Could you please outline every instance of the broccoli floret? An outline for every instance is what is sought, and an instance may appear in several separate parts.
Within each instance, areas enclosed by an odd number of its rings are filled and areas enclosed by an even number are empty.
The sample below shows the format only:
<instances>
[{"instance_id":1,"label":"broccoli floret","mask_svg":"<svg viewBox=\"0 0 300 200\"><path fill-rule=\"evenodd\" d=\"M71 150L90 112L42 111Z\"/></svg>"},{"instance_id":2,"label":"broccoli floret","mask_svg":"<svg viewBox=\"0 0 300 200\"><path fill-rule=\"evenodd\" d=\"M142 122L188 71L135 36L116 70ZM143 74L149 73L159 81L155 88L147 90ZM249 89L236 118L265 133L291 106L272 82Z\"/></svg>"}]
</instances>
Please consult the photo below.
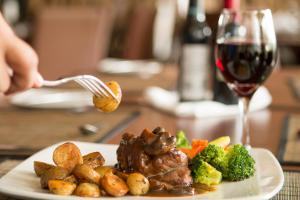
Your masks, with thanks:
<instances>
[{"instance_id":1,"label":"broccoli floret","mask_svg":"<svg viewBox=\"0 0 300 200\"><path fill-rule=\"evenodd\" d=\"M192 162L191 174L193 179L194 183L199 183L204 184L209 186L211 185L215 185L220 183L222 179L222 174L212 166L206 162L204 161L199 157L196 158L198 159L193 159Z\"/></svg>"},{"instance_id":2,"label":"broccoli floret","mask_svg":"<svg viewBox=\"0 0 300 200\"><path fill-rule=\"evenodd\" d=\"M191 146L187 138L186 137L185 133L183 131L179 131L176 135L176 147L179 148L191 148Z\"/></svg>"},{"instance_id":3,"label":"broccoli floret","mask_svg":"<svg viewBox=\"0 0 300 200\"><path fill-rule=\"evenodd\" d=\"M222 174L225 179L232 181L238 181L246 179L254 175L255 169L255 162L245 147L239 144L235 144L237 145L233 145L228 148L225 155L225 159L223 163L225 163L224 167L222 170Z\"/></svg>"},{"instance_id":4,"label":"broccoli floret","mask_svg":"<svg viewBox=\"0 0 300 200\"><path fill-rule=\"evenodd\" d=\"M203 151L196 155L196 157L200 157L203 160L207 162L217 169L217 170L222 171L223 169L226 165L226 163L224 163L225 159L225 152L223 148L217 145L213 144L209 144Z\"/></svg>"},{"instance_id":5,"label":"broccoli floret","mask_svg":"<svg viewBox=\"0 0 300 200\"><path fill-rule=\"evenodd\" d=\"M222 173L223 178L230 181L238 181L243 180L250 177L254 175L255 169L255 161L250 155L245 147L239 144L234 145L230 146L224 151L222 147L213 144L209 144L203 151L198 154L193 158L193 162L196 162L196 160L202 160L207 162L215 168Z\"/></svg>"}]
</instances>

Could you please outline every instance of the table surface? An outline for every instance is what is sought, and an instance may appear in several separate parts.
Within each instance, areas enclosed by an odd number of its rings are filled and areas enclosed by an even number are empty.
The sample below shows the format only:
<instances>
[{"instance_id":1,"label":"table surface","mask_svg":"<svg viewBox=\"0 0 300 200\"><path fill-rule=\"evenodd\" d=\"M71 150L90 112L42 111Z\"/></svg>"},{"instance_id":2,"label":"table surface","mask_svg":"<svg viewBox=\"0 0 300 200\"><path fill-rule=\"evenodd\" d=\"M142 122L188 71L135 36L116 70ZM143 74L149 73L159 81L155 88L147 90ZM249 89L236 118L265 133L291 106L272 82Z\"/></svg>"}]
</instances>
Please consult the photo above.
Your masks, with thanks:
<instances>
[{"instance_id":1,"label":"table surface","mask_svg":"<svg viewBox=\"0 0 300 200\"><path fill-rule=\"evenodd\" d=\"M255 147L260 147L269 149L273 154L277 155L279 148L280 139L287 117L292 114L300 113L300 101L295 97L291 88L289 87L288 80L292 78L300 78L300 66L291 68L287 67L275 70L265 84L265 85L269 90L273 98L271 106L267 109L249 114L251 141L251 145ZM173 133L179 130L183 130L187 133L189 138L202 138L213 139L222 135L230 135L233 140L238 137L235 135L236 117L223 117L204 119L178 118L147 106L140 106L141 116L126 127L122 132L123 133L127 132L139 135L143 129L146 128L152 129L158 126L160 126ZM106 142L113 144L120 142L121 134L117 134ZM300 170L300 167L294 166L283 166L285 169ZM138 97L131 96L131 100ZM132 106L132 104L128 104L125 106ZM143 104L143 100L139 101Z\"/></svg>"},{"instance_id":2,"label":"table surface","mask_svg":"<svg viewBox=\"0 0 300 200\"><path fill-rule=\"evenodd\" d=\"M152 85L161 86L165 88L170 88L174 87L176 79L176 67L172 66L166 66L161 74L158 76L147 79L140 78L131 76L127 77L111 76L101 74L101 78L105 80L117 80L123 88L123 99L120 110L125 109L139 110L140 114L137 118L129 123L125 126L117 130L116 134L112 134L105 142L111 144L118 144L123 133L127 132L138 135L145 128L152 129L158 126L163 127L170 132L174 133L178 130L184 130L187 134L188 138L202 138L213 139L222 135L230 135L233 140L237 137L235 133L236 117L222 117L205 119L179 118L155 109L145 104L142 94L143 88ZM300 101L294 95L291 89L287 83L290 78L300 78L300 67L287 68L287 67L274 71L270 78L267 80L266 85L272 95L273 99L271 106L269 108L249 114L250 120L251 142L252 146L267 148L276 155L278 154L280 138L287 116L294 114L300 113ZM1 113L1 109L13 107L8 102L6 97L0 96L0 119L4 117ZM300 166L283 166L284 169L300 171ZM8 157L2 158L0 157L0 162ZM44 136L46 141L47 136Z\"/></svg>"},{"instance_id":3,"label":"table surface","mask_svg":"<svg viewBox=\"0 0 300 200\"><path fill-rule=\"evenodd\" d=\"M230 135L234 140L239 136L235 136L236 117L223 117L204 119L180 118L164 113L149 106L145 105L142 95L142 89L150 85L156 85L171 89L174 86L176 78L176 67L172 66L166 66L161 74L158 76L147 79L140 78L131 76L125 77L101 75L101 78L105 80L118 80L123 90L123 101L121 107L131 108L134 110L139 110L141 114L136 119L125 126L122 130L118 130L118 134L113 135L105 141L111 144L115 144L119 143L122 133L127 132L138 135L145 128L152 129L158 126L164 127L169 132L174 133L178 130L185 130L189 138L203 138L212 139L222 135ZM251 142L252 146L267 148L276 155L278 151L280 138L286 117L292 113L300 113L300 101L296 99L287 83L290 78L295 78L300 77L300 66L291 68L286 67L274 71L270 78L267 80L266 85L273 97L273 101L270 107L264 110L256 112L250 114L250 122ZM6 98L0 96L0 109L4 107L6 108L10 106ZM288 169L300 169L300 167L292 167ZM0 119L2 117L0 111Z\"/></svg>"}]
</instances>

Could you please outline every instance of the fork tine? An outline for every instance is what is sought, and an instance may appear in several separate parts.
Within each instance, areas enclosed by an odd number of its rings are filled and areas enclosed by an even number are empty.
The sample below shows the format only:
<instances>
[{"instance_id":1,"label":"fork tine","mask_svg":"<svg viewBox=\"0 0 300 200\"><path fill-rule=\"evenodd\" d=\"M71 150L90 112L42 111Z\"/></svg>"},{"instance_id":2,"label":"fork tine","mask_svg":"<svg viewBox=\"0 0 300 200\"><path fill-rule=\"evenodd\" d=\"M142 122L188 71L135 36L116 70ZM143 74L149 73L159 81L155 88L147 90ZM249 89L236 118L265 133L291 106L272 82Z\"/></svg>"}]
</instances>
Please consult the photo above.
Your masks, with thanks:
<instances>
[{"instance_id":1,"label":"fork tine","mask_svg":"<svg viewBox=\"0 0 300 200\"><path fill-rule=\"evenodd\" d=\"M75 82L76 82L84 88L89 91L93 93L94 95L95 93L95 91L91 90L87 85L80 80L75 80Z\"/></svg>"},{"instance_id":2,"label":"fork tine","mask_svg":"<svg viewBox=\"0 0 300 200\"><path fill-rule=\"evenodd\" d=\"M80 80L85 84L96 93L97 96L101 96L108 97L109 95L96 87L96 86L91 83L92 82L87 79L82 79L84 80Z\"/></svg>"},{"instance_id":3,"label":"fork tine","mask_svg":"<svg viewBox=\"0 0 300 200\"><path fill-rule=\"evenodd\" d=\"M112 91L106 84L96 77L89 75L77 75L79 76L67 77L59 80L51 81L44 80L43 85L44 86L49 86L51 87L66 83L66 82L73 81L77 82L80 85L87 90L88 90L95 95L101 97L107 97L111 96L113 98L117 101L119 101L115 94Z\"/></svg>"},{"instance_id":4,"label":"fork tine","mask_svg":"<svg viewBox=\"0 0 300 200\"><path fill-rule=\"evenodd\" d=\"M85 83L86 82L91 85L91 87L95 88L96 90L103 94L107 97L111 95L105 91L101 86L102 85L100 85L95 81L92 79L85 79Z\"/></svg>"},{"instance_id":5,"label":"fork tine","mask_svg":"<svg viewBox=\"0 0 300 200\"><path fill-rule=\"evenodd\" d=\"M112 97L116 100L118 101L118 100L115 95L108 86L99 79L95 77L91 76L90 75L89 80L93 80L95 83L96 84L97 82L97 85L100 85L102 89L103 89Z\"/></svg>"},{"instance_id":6,"label":"fork tine","mask_svg":"<svg viewBox=\"0 0 300 200\"><path fill-rule=\"evenodd\" d=\"M78 79L74 81L76 81L76 82L86 89L93 93L94 95L99 96L103 96L103 95L99 93L88 85L83 81L80 79Z\"/></svg>"}]
</instances>

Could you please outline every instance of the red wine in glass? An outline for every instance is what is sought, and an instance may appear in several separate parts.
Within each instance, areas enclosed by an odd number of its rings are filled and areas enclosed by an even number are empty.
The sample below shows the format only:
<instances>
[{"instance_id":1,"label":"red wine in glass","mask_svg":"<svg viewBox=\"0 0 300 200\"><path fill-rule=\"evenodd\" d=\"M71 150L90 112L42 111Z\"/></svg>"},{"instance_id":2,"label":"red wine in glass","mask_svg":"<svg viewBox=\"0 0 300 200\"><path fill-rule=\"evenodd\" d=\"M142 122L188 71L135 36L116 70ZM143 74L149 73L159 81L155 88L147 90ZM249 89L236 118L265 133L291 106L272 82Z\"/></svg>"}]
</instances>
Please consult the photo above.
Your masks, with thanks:
<instances>
[{"instance_id":1,"label":"red wine in glass","mask_svg":"<svg viewBox=\"0 0 300 200\"><path fill-rule=\"evenodd\" d=\"M232 10L224 9L221 14L218 21L217 42L215 53L216 64L228 85L239 97L239 107L241 123L240 135L242 143L249 149L251 148L250 141L250 131L247 116L250 100L257 89L269 76L274 68L277 60L277 50L276 37L273 22L271 10L267 9L263 10Z\"/></svg>"},{"instance_id":2,"label":"red wine in glass","mask_svg":"<svg viewBox=\"0 0 300 200\"><path fill-rule=\"evenodd\" d=\"M223 43L217 44L216 51L216 64L218 68L221 72L225 80L232 89L241 97L246 97L251 98L251 97L259 86L268 78L272 71L275 66L276 56L276 46L271 44L262 43L258 44L250 41L231 41L229 40Z\"/></svg>"}]
</instances>

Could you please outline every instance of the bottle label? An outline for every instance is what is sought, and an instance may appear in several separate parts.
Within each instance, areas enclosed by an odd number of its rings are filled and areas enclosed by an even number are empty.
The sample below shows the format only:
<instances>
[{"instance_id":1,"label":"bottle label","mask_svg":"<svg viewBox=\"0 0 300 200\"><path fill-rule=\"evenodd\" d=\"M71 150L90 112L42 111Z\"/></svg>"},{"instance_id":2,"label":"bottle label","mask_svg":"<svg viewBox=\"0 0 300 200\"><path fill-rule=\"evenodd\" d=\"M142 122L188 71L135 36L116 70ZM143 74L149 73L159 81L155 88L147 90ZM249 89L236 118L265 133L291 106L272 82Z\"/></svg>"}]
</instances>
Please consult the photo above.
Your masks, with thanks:
<instances>
[{"instance_id":1,"label":"bottle label","mask_svg":"<svg viewBox=\"0 0 300 200\"><path fill-rule=\"evenodd\" d=\"M211 77L210 64L209 60L210 58L210 53L209 46L204 44L185 44L182 49L181 68L181 74L180 91L181 99L186 100L196 100L211 99L212 97Z\"/></svg>"}]
</instances>

